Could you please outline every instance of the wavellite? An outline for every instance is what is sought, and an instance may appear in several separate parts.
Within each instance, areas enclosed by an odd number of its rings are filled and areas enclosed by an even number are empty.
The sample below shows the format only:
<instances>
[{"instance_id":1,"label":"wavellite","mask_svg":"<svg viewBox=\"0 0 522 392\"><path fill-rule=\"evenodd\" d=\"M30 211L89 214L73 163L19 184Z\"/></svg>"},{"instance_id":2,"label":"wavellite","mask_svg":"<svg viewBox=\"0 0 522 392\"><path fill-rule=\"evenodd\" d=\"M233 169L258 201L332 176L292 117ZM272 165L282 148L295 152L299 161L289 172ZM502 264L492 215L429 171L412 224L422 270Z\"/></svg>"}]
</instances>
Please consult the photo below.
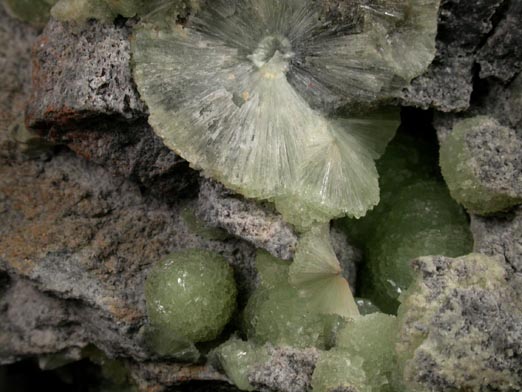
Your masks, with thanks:
<instances>
[{"instance_id":1,"label":"wavellite","mask_svg":"<svg viewBox=\"0 0 522 392\"><path fill-rule=\"evenodd\" d=\"M139 90L150 111L149 122L166 144L203 172L248 197L273 201L286 220L302 228L343 215L360 217L379 202L378 176L374 163L394 134L399 122L396 110L347 114L347 108L354 109L354 104L373 104L391 97L403 86L426 69L434 55L438 0L418 0L379 2L354 2L350 16L338 19L331 17L324 3L310 0L213 0L199 2L196 10L180 25L175 17L160 25L144 20L136 30L132 45L135 79Z\"/></svg>"},{"instance_id":2,"label":"wavellite","mask_svg":"<svg viewBox=\"0 0 522 392\"><path fill-rule=\"evenodd\" d=\"M170 254L156 264L148 274L145 287L148 321L147 337L151 348L162 356L169 356L181 359L195 360L199 354L193 343L210 341L218 337L230 319L235 309L237 292L232 269L224 258L217 253L199 249L190 249Z\"/></svg>"},{"instance_id":3,"label":"wavellite","mask_svg":"<svg viewBox=\"0 0 522 392\"><path fill-rule=\"evenodd\" d=\"M342 275L341 267L332 248L327 224L313 228L302 236L298 244L294 260L290 265L263 252L258 253L256 263L259 274L260 284L250 298L244 312L244 330L249 339L257 344L271 343L275 345L287 345L295 347L312 347L325 348L331 345L335 330L342 324L344 319L360 315L347 281Z\"/></svg>"}]
</instances>

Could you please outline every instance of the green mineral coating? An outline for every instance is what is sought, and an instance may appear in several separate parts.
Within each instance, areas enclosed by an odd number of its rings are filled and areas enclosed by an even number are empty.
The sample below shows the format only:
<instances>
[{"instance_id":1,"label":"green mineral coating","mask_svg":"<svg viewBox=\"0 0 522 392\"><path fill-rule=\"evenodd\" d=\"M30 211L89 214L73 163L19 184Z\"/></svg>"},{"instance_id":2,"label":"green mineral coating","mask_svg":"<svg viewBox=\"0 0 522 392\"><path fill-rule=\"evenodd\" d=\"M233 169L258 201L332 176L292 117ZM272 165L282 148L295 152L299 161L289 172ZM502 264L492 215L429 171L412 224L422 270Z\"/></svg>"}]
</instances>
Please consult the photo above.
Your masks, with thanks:
<instances>
[{"instance_id":1,"label":"green mineral coating","mask_svg":"<svg viewBox=\"0 0 522 392\"><path fill-rule=\"evenodd\" d=\"M321 353L312 376L312 390L315 392L370 392L374 391L371 387L365 371L362 369L363 361L362 357L348 355L346 352L336 349Z\"/></svg>"},{"instance_id":2,"label":"green mineral coating","mask_svg":"<svg viewBox=\"0 0 522 392\"><path fill-rule=\"evenodd\" d=\"M147 346L155 353L162 357L167 357L172 358L178 361L187 362L195 362L199 360L201 353L194 343L183 337L162 326L157 327L149 324L144 329L143 334Z\"/></svg>"},{"instance_id":3,"label":"green mineral coating","mask_svg":"<svg viewBox=\"0 0 522 392\"><path fill-rule=\"evenodd\" d=\"M415 138L403 132L399 132L386 149L385 154L375 163L379 174L380 192L380 203L364 217L358 220L350 219L344 219L344 225L350 239L362 247L374 237L374 229L379 226L379 221L393 206L393 201L396 193L408 185L432 178L436 175L437 157L431 146L422 139Z\"/></svg>"},{"instance_id":4,"label":"green mineral coating","mask_svg":"<svg viewBox=\"0 0 522 392\"><path fill-rule=\"evenodd\" d=\"M427 143L400 132L395 140L391 142L382 158L377 161L381 187L381 203L365 217L359 220L346 219L343 223L349 237L365 251L365 262L359 283L360 295L371 300L383 311L394 313L399 305L398 296L411 284L412 276L409 260L422 255L439 254L455 257L468 253L473 246L467 218L464 212L451 197L446 186L437 176L436 151Z\"/></svg>"},{"instance_id":5,"label":"green mineral coating","mask_svg":"<svg viewBox=\"0 0 522 392\"><path fill-rule=\"evenodd\" d=\"M310 298L309 293L292 286L289 282L289 263L278 259L263 251L258 251L256 261L259 279L259 286L250 297L244 311L243 318L243 327L248 338L259 344L270 343L276 345L287 345L295 347L312 347L324 348L331 345L336 330L342 322L342 318L338 315L330 314L325 315L324 303Z\"/></svg>"},{"instance_id":6,"label":"green mineral coating","mask_svg":"<svg viewBox=\"0 0 522 392\"><path fill-rule=\"evenodd\" d=\"M271 289L257 289L250 298L244 312L244 325L248 338L259 344L270 343L274 345L286 345L299 348L312 347L325 348L331 344L332 337L338 325L340 317L333 315L325 315L305 298L300 297L298 289L288 286Z\"/></svg>"},{"instance_id":7,"label":"green mineral coating","mask_svg":"<svg viewBox=\"0 0 522 392\"><path fill-rule=\"evenodd\" d=\"M355 298L355 301L359 310L359 312L362 316L367 315L380 312L380 310L370 299L362 298Z\"/></svg>"},{"instance_id":8,"label":"green mineral coating","mask_svg":"<svg viewBox=\"0 0 522 392\"><path fill-rule=\"evenodd\" d=\"M522 315L520 304L520 282L511 272L502 256L490 256L475 253L453 259L441 257L423 257L416 260L416 265L420 266L414 282L402 296L398 316L398 333L395 348L398 364L396 387L398 391L432 392L437 391L520 391L522 384L520 369L520 322Z\"/></svg>"},{"instance_id":9,"label":"green mineral coating","mask_svg":"<svg viewBox=\"0 0 522 392\"><path fill-rule=\"evenodd\" d=\"M372 391L384 391L391 390L392 375L396 366L396 360L394 348L397 336L397 320L395 316L388 315L381 313L374 313L369 315L354 318L351 322L347 322L337 333L336 338L336 348L344 352L350 357L360 357L363 361L361 367L365 372L368 379L368 383Z\"/></svg>"},{"instance_id":10,"label":"green mineral coating","mask_svg":"<svg viewBox=\"0 0 522 392\"><path fill-rule=\"evenodd\" d=\"M352 16L330 23L324 3L313 0L215 0L201 2L200 7L187 17L183 26L176 25L176 18L165 15L166 28L159 30L157 24L144 23L137 29L132 45L135 79L140 93L150 110L149 122L165 144L206 174L248 197L273 201L286 220L302 228L340 216L360 217L379 202L378 178L374 162L381 154L398 126L399 119L397 110L336 117L337 109L357 103L370 104L392 97L414 77L422 73L431 62L435 52L438 0L382 1L373 8L358 2L350 2Z\"/></svg>"},{"instance_id":11,"label":"green mineral coating","mask_svg":"<svg viewBox=\"0 0 522 392\"><path fill-rule=\"evenodd\" d=\"M233 337L213 351L210 355L212 362L216 362L223 370L227 376L240 390L253 391L254 389L248 381L248 372L256 365L265 362L269 357L266 348L262 346L257 346L251 342L244 341Z\"/></svg>"},{"instance_id":12,"label":"green mineral coating","mask_svg":"<svg viewBox=\"0 0 522 392\"><path fill-rule=\"evenodd\" d=\"M266 251L262 250L258 250L256 256L256 267L258 274L260 288L271 289L284 286L288 284L288 280L289 262L276 258Z\"/></svg>"},{"instance_id":13,"label":"green mineral coating","mask_svg":"<svg viewBox=\"0 0 522 392\"><path fill-rule=\"evenodd\" d=\"M7 10L11 15L23 21L31 24L37 27L44 27L50 16L51 7L55 4L57 0L3 0Z\"/></svg>"},{"instance_id":14,"label":"green mineral coating","mask_svg":"<svg viewBox=\"0 0 522 392\"><path fill-rule=\"evenodd\" d=\"M366 253L368 270L371 276L371 287L363 288L363 293L370 298L384 311L394 313L399 305L398 298L402 292L408 288L413 278L409 261L419 256L434 255L443 255L453 257L464 255L471 251L473 244L468 221L466 215L450 196L447 189L443 183L432 180L428 180L409 185L395 195L393 206L387 214L383 215L383 219L378 222L374 239L369 245Z\"/></svg>"},{"instance_id":15,"label":"green mineral coating","mask_svg":"<svg viewBox=\"0 0 522 392\"><path fill-rule=\"evenodd\" d=\"M347 281L342 275L342 268L338 260L330 240L330 225L319 225L313 227L301 236L295 254L293 263L289 266L289 282L299 290L301 297L307 298L311 305L324 314L334 314L344 317L359 315L358 309Z\"/></svg>"},{"instance_id":16,"label":"green mineral coating","mask_svg":"<svg viewBox=\"0 0 522 392\"><path fill-rule=\"evenodd\" d=\"M517 170L515 161L519 160L522 143L513 130L502 126L494 119L486 116L476 116L456 123L452 131L440 146L440 164L444 178L450 190L452 196L470 212L485 215L504 210L515 205L522 203L522 193L520 185L516 186L518 192L506 183L498 183L494 177L495 175L499 178L506 174L511 177L511 181L521 183L522 175L511 173ZM489 163L494 171L492 175L487 176L477 155L478 152L485 155L502 155L502 167L494 166L495 162ZM470 142L475 139L485 140L479 149L470 147ZM486 132L492 133L488 140Z\"/></svg>"},{"instance_id":17,"label":"green mineral coating","mask_svg":"<svg viewBox=\"0 0 522 392\"><path fill-rule=\"evenodd\" d=\"M148 317L152 329L151 336L158 336L157 342L161 343L162 337L172 336L172 341L204 342L216 339L230 319L235 309L237 292L232 269L224 258L216 253L204 250L186 250L171 254L154 266L149 273L146 283L145 290Z\"/></svg>"}]
</instances>

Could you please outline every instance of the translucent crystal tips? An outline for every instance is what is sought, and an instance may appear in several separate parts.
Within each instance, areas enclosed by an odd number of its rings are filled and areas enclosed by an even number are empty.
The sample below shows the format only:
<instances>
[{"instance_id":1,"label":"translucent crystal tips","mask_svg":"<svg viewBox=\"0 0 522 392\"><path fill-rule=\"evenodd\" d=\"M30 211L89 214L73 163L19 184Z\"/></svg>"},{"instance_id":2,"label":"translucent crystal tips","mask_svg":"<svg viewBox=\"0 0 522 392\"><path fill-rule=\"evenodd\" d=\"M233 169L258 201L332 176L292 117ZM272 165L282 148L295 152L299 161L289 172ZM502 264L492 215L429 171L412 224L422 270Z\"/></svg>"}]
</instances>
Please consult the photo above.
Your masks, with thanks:
<instances>
[{"instance_id":1,"label":"translucent crystal tips","mask_svg":"<svg viewBox=\"0 0 522 392\"><path fill-rule=\"evenodd\" d=\"M341 267L330 242L328 225L322 225L313 228L303 236L298 246L294 261L290 266L289 275L289 282L300 290L301 296L305 297L325 314L335 314L347 317L360 315L348 283L341 275Z\"/></svg>"}]
</instances>

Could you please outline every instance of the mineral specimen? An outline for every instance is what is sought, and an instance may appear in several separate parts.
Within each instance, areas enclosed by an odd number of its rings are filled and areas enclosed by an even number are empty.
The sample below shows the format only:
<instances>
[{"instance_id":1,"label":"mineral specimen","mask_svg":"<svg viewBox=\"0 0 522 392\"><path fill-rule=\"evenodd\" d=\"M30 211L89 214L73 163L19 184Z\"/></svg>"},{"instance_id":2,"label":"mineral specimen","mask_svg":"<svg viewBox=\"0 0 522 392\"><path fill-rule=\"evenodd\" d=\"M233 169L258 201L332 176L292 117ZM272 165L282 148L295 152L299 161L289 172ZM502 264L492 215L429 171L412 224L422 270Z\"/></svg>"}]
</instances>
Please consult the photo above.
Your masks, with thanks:
<instances>
[{"instance_id":1,"label":"mineral specimen","mask_svg":"<svg viewBox=\"0 0 522 392\"><path fill-rule=\"evenodd\" d=\"M306 298L300 297L299 291L290 285L269 289L257 289L249 300L244 313L244 320L246 332L249 339L259 344L269 342L275 345L286 345L298 348L313 347L324 348L330 346L339 318L332 315L324 315Z\"/></svg>"},{"instance_id":2,"label":"mineral specimen","mask_svg":"<svg viewBox=\"0 0 522 392\"><path fill-rule=\"evenodd\" d=\"M466 215L450 196L446 187L435 175L428 153L421 142L415 143L414 139L402 136L399 140L394 141L378 165L381 174L382 192L382 204L360 221L350 220L345 223L349 235L360 243L365 249L366 262L361 287L361 295L370 299L383 311L394 313L398 306L398 297L410 284L412 280L411 260L422 255L444 255L452 257L469 253L472 248L472 240Z\"/></svg>"},{"instance_id":3,"label":"mineral specimen","mask_svg":"<svg viewBox=\"0 0 522 392\"><path fill-rule=\"evenodd\" d=\"M431 146L422 139L413 137L400 131L386 149L385 153L376 163L379 175L380 189L380 203L364 217L358 220L348 219L341 221L350 239L363 249L375 236L374 231L383 217L393 206L395 196L400 190L409 185L432 178L435 174L434 170L436 157L431 150Z\"/></svg>"},{"instance_id":4,"label":"mineral specimen","mask_svg":"<svg viewBox=\"0 0 522 392\"><path fill-rule=\"evenodd\" d=\"M298 347L315 346L321 348L327 347L330 343L335 330L343 317L358 315L358 309L347 281L342 275L342 270L329 240L329 227L325 225L313 228L301 237L294 260L290 265L263 252L259 253L256 261L259 273L260 286L251 297L245 310L245 326L249 337L261 343L267 342Z\"/></svg>"},{"instance_id":5,"label":"mineral specimen","mask_svg":"<svg viewBox=\"0 0 522 392\"><path fill-rule=\"evenodd\" d=\"M212 352L210 356L213 363L221 368L232 382L241 390L249 391L253 391L254 387L250 383L248 379L248 373L252 370L255 365L266 361L268 358L267 348L263 346L257 346L250 342L243 341L234 337L221 345Z\"/></svg>"},{"instance_id":6,"label":"mineral specimen","mask_svg":"<svg viewBox=\"0 0 522 392\"><path fill-rule=\"evenodd\" d=\"M145 23L137 29L133 45L135 79L142 97L150 108L149 122L167 145L205 173L248 197L273 200L287 221L303 227L341 215L360 217L378 203L378 181L373 160L380 155L397 128L397 115L390 111L371 114L332 115L334 111L350 103L371 103L393 96L395 92L424 70L434 57L438 0L375 3L353 2L349 18L334 18L321 2L292 0L283 2L274 0L215 0L201 2L199 9L180 25L171 17L170 28L158 29L156 24Z\"/></svg>"},{"instance_id":7,"label":"mineral specimen","mask_svg":"<svg viewBox=\"0 0 522 392\"><path fill-rule=\"evenodd\" d=\"M289 282L299 289L300 295L305 298L324 314L335 314L346 317L360 314L347 281L342 275L342 269L332 247L329 238L329 228L327 224L313 228L302 237L298 245L294 260L289 269Z\"/></svg>"},{"instance_id":8,"label":"mineral specimen","mask_svg":"<svg viewBox=\"0 0 522 392\"><path fill-rule=\"evenodd\" d=\"M313 374L312 383L312 388L314 392L370 392L372 391L365 373L362 367L363 359L359 357L346 355L344 352L334 349L321 354Z\"/></svg>"},{"instance_id":9,"label":"mineral specimen","mask_svg":"<svg viewBox=\"0 0 522 392\"><path fill-rule=\"evenodd\" d=\"M394 348L396 340L397 330L397 321L396 317L380 313L374 313L369 315L354 318L351 322L346 323L338 332L336 336L336 349L343 352L345 357L362 359L361 367L365 373L367 380L367 387L372 391L390 391L394 372L396 368L396 361Z\"/></svg>"},{"instance_id":10,"label":"mineral specimen","mask_svg":"<svg viewBox=\"0 0 522 392\"><path fill-rule=\"evenodd\" d=\"M440 166L452 196L470 212L485 215L504 210L522 203L522 163L520 159L520 153L522 149L522 139L513 129L502 126L495 119L485 116L477 116L457 122L450 133L441 145L440 152Z\"/></svg>"},{"instance_id":11,"label":"mineral specimen","mask_svg":"<svg viewBox=\"0 0 522 392\"><path fill-rule=\"evenodd\" d=\"M423 257L413 262L418 275L415 282L403 297L399 312L399 333L396 348L400 372L400 381L397 390L427 391L517 391L522 389L522 327L522 312L519 305L522 282L519 275L511 275L501 257L490 257L478 254L470 255L453 259L442 257Z\"/></svg>"},{"instance_id":12,"label":"mineral specimen","mask_svg":"<svg viewBox=\"0 0 522 392\"><path fill-rule=\"evenodd\" d=\"M289 263L274 257L267 252L258 249L256 257L256 267L258 274L260 288L271 289L284 286L288 284L288 279Z\"/></svg>"},{"instance_id":13,"label":"mineral specimen","mask_svg":"<svg viewBox=\"0 0 522 392\"><path fill-rule=\"evenodd\" d=\"M147 312L150 325L149 336L153 346L160 354L175 355L191 347L191 343L198 342L203 342L216 339L230 319L235 308L236 300L236 288L232 269L223 257L215 253L201 250L188 250L172 254L157 264L150 272L147 279L145 292L147 303Z\"/></svg>"}]
</instances>

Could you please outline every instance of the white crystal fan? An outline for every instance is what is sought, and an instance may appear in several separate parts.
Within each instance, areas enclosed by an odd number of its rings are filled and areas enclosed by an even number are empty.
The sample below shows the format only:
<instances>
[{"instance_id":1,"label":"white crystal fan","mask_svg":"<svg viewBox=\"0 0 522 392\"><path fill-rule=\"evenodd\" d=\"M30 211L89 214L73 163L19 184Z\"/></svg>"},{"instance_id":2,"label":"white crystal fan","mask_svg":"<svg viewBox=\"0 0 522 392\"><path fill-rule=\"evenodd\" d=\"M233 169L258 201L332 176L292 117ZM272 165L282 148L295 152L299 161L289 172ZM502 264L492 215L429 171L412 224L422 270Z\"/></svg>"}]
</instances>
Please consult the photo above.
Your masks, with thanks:
<instances>
[{"instance_id":1,"label":"white crystal fan","mask_svg":"<svg viewBox=\"0 0 522 392\"><path fill-rule=\"evenodd\" d=\"M354 100L370 101L379 98L404 76L397 74L397 58L392 55L400 34L393 34L396 25L419 8L436 9L435 0L393 2L397 14L359 6L357 22L351 21L345 26L336 26L324 16L319 2L308 0L205 0L183 26L172 23L167 30L145 22L137 29L133 42L134 75L140 92L150 111L149 122L167 145L204 173L247 197L274 201L286 220L302 228L343 215L361 217L379 201L378 178L374 163L394 134L398 121L397 112L382 112L369 116L342 118L329 116L330 111ZM418 32L425 42L428 33ZM428 43L424 51L435 50Z\"/></svg>"}]
</instances>

